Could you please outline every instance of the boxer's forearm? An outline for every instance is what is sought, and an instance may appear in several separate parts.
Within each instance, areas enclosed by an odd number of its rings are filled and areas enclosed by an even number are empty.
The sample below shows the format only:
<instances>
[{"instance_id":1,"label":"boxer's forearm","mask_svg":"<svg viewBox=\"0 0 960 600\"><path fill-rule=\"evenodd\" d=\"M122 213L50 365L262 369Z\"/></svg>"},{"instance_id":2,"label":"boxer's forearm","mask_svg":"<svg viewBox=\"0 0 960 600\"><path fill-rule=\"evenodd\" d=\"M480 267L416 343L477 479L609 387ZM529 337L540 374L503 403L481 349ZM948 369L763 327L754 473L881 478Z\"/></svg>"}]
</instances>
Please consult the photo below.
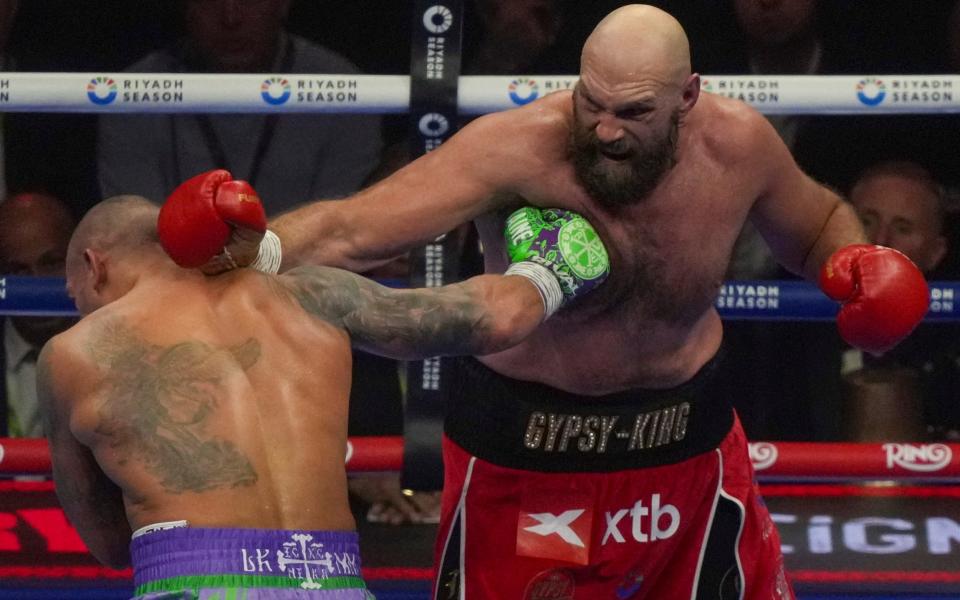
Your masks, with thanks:
<instances>
[{"instance_id":1,"label":"boxer's forearm","mask_svg":"<svg viewBox=\"0 0 960 600\"><path fill-rule=\"evenodd\" d=\"M850 204L838 197L835 206L826 219L819 233L805 258L802 268L802 275L809 281L817 283L822 265L838 249L851 244L868 243L859 219Z\"/></svg>"},{"instance_id":2,"label":"boxer's forearm","mask_svg":"<svg viewBox=\"0 0 960 600\"><path fill-rule=\"evenodd\" d=\"M544 305L535 286L523 277L484 275L450 286L404 290L389 289L351 273L335 269L302 267L287 274L290 290L307 313L346 329L356 347L381 355L402 359L414 359L440 355L488 354L514 345L535 329L543 319Z\"/></svg>"},{"instance_id":3,"label":"boxer's forearm","mask_svg":"<svg viewBox=\"0 0 960 600\"><path fill-rule=\"evenodd\" d=\"M270 222L269 229L278 235L281 241L282 255L281 272L302 265L323 265L355 270L365 270L376 265L354 257L357 231L352 225L349 216L350 208L346 200L319 200L284 214Z\"/></svg>"},{"instance_id":4,"label":"boxer's forearm","mask_svg":"<svg viewBox=\"0 0 960 600\"><path fill-rule=\"evenodd\" d=\"M481 165L480 144L471 134L450 142L409 164L379 182L344 200L314 202L279 217L269 224L281 239L283 254L282 270L309 264L340 267L355 271L364 271L384 263L415 247L421 246L467 222L498 208L511 198L500 194L505 167Z\"/></svg>"},{"instance_id":5,"label":"boxer's forearm","mask_svg":"<svg viewBox=\"0 0 960 600\"><path fill-rule=\"evenodd\" d=\"M525 278L494 275L482 275L460 283L433 289L391 290L389 295L382 296L363 310L355 312L344 320L356 346L368 351L400 359L416 359L442 355L483 355L503 350L520 342L540 324L544 315L544 305L535 287Z\"/></svg>"},{"instance_id":6,"label":"boxer's forearm","mask_svg":"<svg viewBox=\"0 0 960 600\"><path fill-rule=\"evenodd\" d=\"M58 498L72 525L74 526L92 555L103 564L116 569L123 568L130 565L129 545L132 533L126 518L120 489L101 473L91 475L91 481L77 481L78 474L66 473L65 469L58 467L55 460L54 465L54 480Z\"/></svg>"}]
</instances>

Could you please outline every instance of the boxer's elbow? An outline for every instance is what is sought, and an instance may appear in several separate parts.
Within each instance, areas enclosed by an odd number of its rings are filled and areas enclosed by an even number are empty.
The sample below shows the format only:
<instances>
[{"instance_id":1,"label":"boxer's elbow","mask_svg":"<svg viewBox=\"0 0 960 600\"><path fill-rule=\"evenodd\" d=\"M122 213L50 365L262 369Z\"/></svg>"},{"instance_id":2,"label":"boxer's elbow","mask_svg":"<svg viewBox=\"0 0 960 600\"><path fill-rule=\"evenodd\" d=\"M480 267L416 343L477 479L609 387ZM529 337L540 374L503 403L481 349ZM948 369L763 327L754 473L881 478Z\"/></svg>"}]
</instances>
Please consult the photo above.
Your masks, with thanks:
<instances>
[{"instance_id":1,"label":"boxer's elbow","mask_svg":"<svg viewBox=\"0 0 960 600\"><path fill-rule=\"evenodd\" d=\"M112 553L106 556L101 562L112 569L121 570L130 566L130 558L129 551L125 551L121 553Z\"/></svg>"},{"instance_id":2,"label":"boxer's elbow","mask_svg":"<svg viewBox=\"0 0 960 600\"><path fill-rule=\"evenodd\" d=\"M113 569L123 569L130 566L129 537L103 535L94 540L86 540L87 546L91 553L100 563Z\"/></svg>"}]
</instances>

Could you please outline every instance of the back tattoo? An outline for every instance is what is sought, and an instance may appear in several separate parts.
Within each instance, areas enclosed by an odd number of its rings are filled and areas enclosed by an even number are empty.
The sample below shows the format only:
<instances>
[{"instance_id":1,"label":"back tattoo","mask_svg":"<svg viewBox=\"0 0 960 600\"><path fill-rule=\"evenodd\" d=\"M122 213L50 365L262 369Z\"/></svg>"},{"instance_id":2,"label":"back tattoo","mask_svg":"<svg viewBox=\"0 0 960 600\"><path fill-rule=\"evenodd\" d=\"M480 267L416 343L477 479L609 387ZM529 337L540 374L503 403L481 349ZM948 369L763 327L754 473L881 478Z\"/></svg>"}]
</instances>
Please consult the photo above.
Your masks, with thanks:
<instances>
[{"instance_id":1,"label":"back tattoo","mask_svg":"<svg viewBox=\"0 0 960 600\"><path fill-rule=\"evenodd\" d=\"M111 447L125 446L129 449L128 460L139 460L153 476L157 477L165 490L170 493L199 492L220 488L253 485L259 477L249 460L231 441L215 437L208 432L208 419L225 399L221 380L238 366L247 371L260 357L260 343L253 337L234 347L218 348L196 340L187 340L168 346L155 345L143 339L131 328L119 320L114 320L98 328L87 347L105 372L106 400L98 409L100 420L95 432L111 439Z\"/></svg>"}]
</instances>

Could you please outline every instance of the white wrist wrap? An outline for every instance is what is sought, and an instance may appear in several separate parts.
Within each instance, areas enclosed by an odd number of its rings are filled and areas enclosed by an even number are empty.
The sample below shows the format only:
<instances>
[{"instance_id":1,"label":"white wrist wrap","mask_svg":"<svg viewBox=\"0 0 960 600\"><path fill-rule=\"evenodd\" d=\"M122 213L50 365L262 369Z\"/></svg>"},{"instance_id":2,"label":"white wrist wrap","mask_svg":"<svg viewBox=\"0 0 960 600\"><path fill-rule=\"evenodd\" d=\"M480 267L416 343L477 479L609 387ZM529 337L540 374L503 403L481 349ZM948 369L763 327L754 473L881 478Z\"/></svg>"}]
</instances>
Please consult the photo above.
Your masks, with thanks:
<instances>
[{"instance_id":1,"label":"white wrist wrap","mask_svg":"<svg viewBox=\"0 0 960 600\"><path fill-rule=\"evenodd\" d=\"M263 272L273 274L278 274L282 258L281 245L279 237L268 229L260 243L257 257L249 266L254 269Z\"/></svg>"},{"instance_id":2,"label":"white wrist wrap","mask_svg":"<svg viewBox=\"0 0 960 600\"><path fill-rule=\"evenodd\" d=\"M531 281L538 291L544 304L544 320L548 319L563 304L563 294L559 283L556 277L549 269L542 265L532 262L527 261L510 264L504 274L524 277Z\"/></svg>"}]
</instances>

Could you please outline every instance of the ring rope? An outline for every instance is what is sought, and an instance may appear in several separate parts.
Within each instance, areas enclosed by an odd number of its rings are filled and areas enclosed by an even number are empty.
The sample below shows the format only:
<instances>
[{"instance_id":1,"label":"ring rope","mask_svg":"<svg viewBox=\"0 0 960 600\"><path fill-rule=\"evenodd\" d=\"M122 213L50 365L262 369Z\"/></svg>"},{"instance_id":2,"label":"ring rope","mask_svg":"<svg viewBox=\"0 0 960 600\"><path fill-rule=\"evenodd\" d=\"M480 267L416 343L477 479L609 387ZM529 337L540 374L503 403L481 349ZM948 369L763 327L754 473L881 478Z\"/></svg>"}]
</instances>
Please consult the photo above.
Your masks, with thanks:
<instances>
[{"instance_id":1,"label":"ring rope","mask_svg":"<svg viewBox=\"0 0 960 600\"><path fill-rule=\"evenodd\" d=\"M836 316L838 304L824 295L816 286L804 281L777 280L727 281L721 286L715 305L722 318L730 320L833 320ZM0 315L37 316L76 316L76 309L65 291L65 284L63 278L47 278L0 276ZM960 301L955 305L954 298L960 300L960 281L930 282L930 308L925 318L926 322L948 322L960 320ZM402 287L400 280L380 280L391 287Z\"/></svg>"},{"instance_id":2,"label":"ring rope","mask_svg":"<svg viewBox=\"0 0 960 600\"><path fill-rule=\"evenodd\" d=\"M960 444L934 443L852 443L754 442L749 444L749 456L759 479L766 481L788 479L812 479L935 480L941 482L960 480ZM345 462L348 472L395 472L401 469L403 462L403 438L399 436L349 437ZM51 469L49 446L44 438L0 438L0 475L48 475Z\"/></svg>"},{"instance_id":3,"label":"ring rope","mask_svg":"<svg viewBox=\"0 0 960 600\"><path fill-rule=\"evenodd\" d=\"M406 113L410 107L410 75L252 74L86 73L6 72L0 78L0 111L11 112L128 113L196 113L221 112L254 113ZM726 76L703 75L701 79L702 90L742 100L766 114L886 114L960 112L960 75ZM457 97L459 114L477 115L521 106L553 91L572 89L579 77L572 75L473 76L459 76Z\"/></svg>"}]
</instances>

